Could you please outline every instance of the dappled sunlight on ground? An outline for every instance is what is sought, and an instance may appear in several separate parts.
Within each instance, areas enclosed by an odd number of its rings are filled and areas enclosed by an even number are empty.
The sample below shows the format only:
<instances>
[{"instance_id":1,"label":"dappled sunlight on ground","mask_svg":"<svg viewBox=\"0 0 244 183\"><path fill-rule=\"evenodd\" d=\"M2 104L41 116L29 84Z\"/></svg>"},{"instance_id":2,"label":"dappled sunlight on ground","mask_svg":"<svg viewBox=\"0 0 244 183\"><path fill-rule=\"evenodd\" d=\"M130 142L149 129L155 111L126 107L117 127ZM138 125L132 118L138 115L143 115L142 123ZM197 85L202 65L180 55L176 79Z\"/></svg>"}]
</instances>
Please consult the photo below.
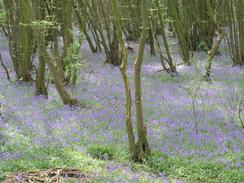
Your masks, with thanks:
<instances>
[{"instance_id":1,"label":"dappled sunlight on ground","mask_svg":"<svg viewBox=\"0 0 244 183\"><path fill-rule=\"evenodd\" d=\"M195 65L189 67L181 65L177 67L180 76L172 77L164 72L156 72L162 69L158 56L144 62L142 78L144 115L148 130L148 137L153 150L158 150L170 156L179 156L211 160L224 163L231 167L240 167L244 165L244 130L240 126L238 118L238 102L243 91L244 73L243 68L219 65L224 57L214 62L213 71L213 85L203 82ZM127 136L125 131L124 114L124 104L125 100L123 84L119 69L105 64L102 54L96 54L85 58L86 67L80 71L80 78L76 87L69 90L73 96L92 107L88 109L77 109L63 106L53 85L49 86L49 98L35 97L35 86L15 83L10 84L6 81L4 71L0 68L0 101L3 106L2 110L4 121L0 119L0 126L5 132L5 144L15 145L24 144L33 144L42 146L57 145L63 147L70 147L80 150L93 143L118 145L127 148ZM6 151L0 152L0 159L19 158L24 154ZM131 80L132 92L134 91L133 80L133 56L130 56L128 72ZM192 106L192 94L197 91L195 102L195 117ZM9 60L6 50L2 50L4 60L7 64ZM86 45L82 47L82 55L90 54ZM203 71L204 61L200 60L199 68ZM144 58L150 58L147 52ZM133 124L135 122L133 114Z\"/></svg>"}]
</instances>

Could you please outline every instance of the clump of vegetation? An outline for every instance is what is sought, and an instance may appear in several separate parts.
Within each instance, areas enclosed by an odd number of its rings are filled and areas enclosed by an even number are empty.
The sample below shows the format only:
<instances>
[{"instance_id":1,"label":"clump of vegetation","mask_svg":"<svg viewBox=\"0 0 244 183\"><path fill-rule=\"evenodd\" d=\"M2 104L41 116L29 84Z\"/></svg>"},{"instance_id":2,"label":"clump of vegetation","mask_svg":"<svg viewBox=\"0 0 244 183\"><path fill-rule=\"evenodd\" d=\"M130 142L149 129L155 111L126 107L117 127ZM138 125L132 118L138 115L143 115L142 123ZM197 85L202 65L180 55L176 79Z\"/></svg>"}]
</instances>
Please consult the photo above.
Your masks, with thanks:
<instances>
[{"instance_id":1,"label":"clump of vegetation","mask_svg":"<svg viewBox=\"0 0 244 183\"><path fill-rule=\"evenodd\" d=\"M80 52L81 44L80 42L74 42L73 45L72 43L68 49L67 55L64 60L64 64L66 73L66 79L71 82L72 85L75 85L79 76L79 69L85 67L85 63L82 63L81 58Z\"/></svg>"},{"instance_id":2,"label":"clump of vegetation","mask_svg":"<svg viewBox=\"0 0 244 183\"><path fill-rule=\"evenodd\" d=\"M6 22L6 13L4 9L3 2L3 0L0 0L0 27L2 27Z\"/></svg>"},{"instance_id":3,"label":"clump of vegetation","mask_svg":"<svg viewBox=\"0 0 244 183\"><path fill-rule=\"evenodd\" d=\"M0 0L0 175L0 179L12 173L16 175L20 171L37 170L35 175L45 173L58 177L63 169L70 170L74 168L76 173L85 172L95 172L102 177L97 177L97 182L162 182L161 175L191 182L243 182L243 163L244 141L243 137L244 119L244 98L243 94L244 82L243 72L244 58L244 24L243 19L244 0L207 0L191 1L169 0L135 0L131 1L107 0L92 1L86 0ZM217 57L220 50L223 54ZM208 55L199 52L206 51Z\"/></svg>"},{"instance_id":4,"label":"clump of vegetation","mask_svg":"<svg viewBox=\"0 0 244 183\"><path fill-rule=\"evenodd\" d=\"M153 152L147 162L149 167L154 171L158 173L163 173L167 176L186 179L186 180L196 182L194 181L207 182L225 182L238 183L244 181L244 175L242 171L234 168L228 168L224 165L219 163L209 161L201 160L195 161L192 159L180 158L173 158L159 152Z\"/></svg>"},{"instance_id":5,"label":"clump of vegetation","mask_svg":"<svg viewBox=\"0 0 244 183\"><path fill-rule=\"evenodd\" d=\"M205 51L205 52L209 51L209 49L207 45L204 41L201 41L198 46L198 51Z\"/></svg>"},{"instance_id":6,"label":"clump of vegetation","mask_svg":"<svg viewBox=\"0 0 244 183\"><path fill-rule=\"evenodd\" d=\"M111 146L106 146L100 145L96 144L98 145L93 145L87 148L87 151L89 155L95 158L103 160L110 160L114 158L116 151L116 149L115 148Z\"/></svg>"}]
</instances>

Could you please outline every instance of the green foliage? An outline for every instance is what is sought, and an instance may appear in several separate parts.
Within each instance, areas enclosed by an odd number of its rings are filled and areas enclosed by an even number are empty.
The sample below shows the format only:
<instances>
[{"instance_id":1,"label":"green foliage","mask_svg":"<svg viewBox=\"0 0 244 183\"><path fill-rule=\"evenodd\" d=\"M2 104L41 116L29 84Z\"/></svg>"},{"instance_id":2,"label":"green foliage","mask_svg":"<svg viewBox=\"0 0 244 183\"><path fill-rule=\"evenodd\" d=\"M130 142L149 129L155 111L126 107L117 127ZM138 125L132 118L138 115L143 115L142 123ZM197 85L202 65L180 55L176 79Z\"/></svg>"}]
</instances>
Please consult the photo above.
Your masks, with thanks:
<instances>
[{"instance_id":1,"label":"green foliage","mask_svg":"<svg viewBox=\"0 0 244 183\"><path fill-rule=\"evenodd\" d=\"M192 159L178 158L172 158L162 153L158 152L153 152L149 158L148 163L147 161L149 167L150 166L152 170L158 173L162 173L166 174L166 176L174 177L183 178L190 181L205 182L223 182L236 183L243 182L244 180L244 175L242 171L237 169L228 168L221 164L214 162L204 160L194 161L190 160Z\"/></svg>"},{"instance_id":2,"label":"green foliage","mask_svg":"<svg viewBox=\"0 0 244 183\"><path fill-rule=\"evenodd\" d=\"M58 150L52 147L44 147L46 148L40 147L35 147L27 149L24 153L19 156L22 156L16 159L14 158L7 159L1 162L0 165L0 174L2 174L2 176L6 173L11 172L24 171L34 169L40 169L56 167L63 166L71 163L69 162L73 160L68 157L67 158L65 151L61 150ZM15 148L14 147L12 152L14 155L14 152ZM16 148L19 150L17 147Z\"/></svg>"},{"instance_id":3,"label":"green foliage","mask_svg":"<svg viewBox=\"0 0 244 183\"><path fill-rule=\"evenodd\" d=\"M197 49L199 50L197 51L208 51L209 49L206 43L207 42L201 41L199 44Z\"/></svg>"},{"instance_id":4,"label":"green foliage","mask_svg":"<svg viewBox=\"0 0 244 183\"><path fill-rule=\"evenodd\" d=\"M42 38L47 37L49 33L50 28L51 29L55 29L57 26L57 22L55 21L45 20L43 20L39 21L32 21L30 25L36 29L40 31L38 33L43 35L37 35L40 36Z\"/></svg>"},{"instance_id":5,"label":"green foliage","mask_svg":"<svg viewBox=\"0 0 244 183\"><path fill-rule=\"evenodd\" d=\"M170 157L162 153L153 151L146 164L137 164L130 162L129 153L124 151L122 147L106 145L100 145L96 144L88 147L87 152L92 156L88 156L79 152L61 147L55 146L29 146L30 143L27 138L26 140L22 139L23 144L18 144L5 145L0 151L1 153L8 152L7 154L14 154L18 151L18 157L3 159L0 163L0 181L5 176L12 172L24 171L49 168L56 168L69 167L78 168L85 172L100 172L102 178L103 176L105 180L111 176L119 176L126 180L126 175L121 174L121 168L111 174L109 172L105 171L110 161L100 161L103 160L111 160L115 163L123 164L130 167L135 172L147 172L162 173L171 179L172 178L184 179L191 182L210 182L236 183L243 182L244 178L241 170L229 168L217 163L200 160L195 160L183 158ZM139 182L150 182L146 180L142 181L141 178ZM99 176L98 181L101 180Z\"/></svg>"},{"instance_id":6,"label":"green foliage","mask_svg":"<svg viewBox=\"0 0 244 183\"><path fill-rule=\"evenodd\" d=\"M87 148L87 150L88 154L94 158L100 159L103 160L108 160L113 159L116 153L116 149L114 147L110 146L97 145L93 145Z\"/></svg>"},{"instance_id":7,"label":"green foliage","mask_svg":"<svg viewBox=\"0 0 244 183\"><path fill-rule=\"evenodd\" d=\"M34 21L33 20L32 25L38 27L36 28L41 28L45 30L46 29L47 30L49 28L56 28L57 26L57 22L48 20L42 20L40 21Z\"/></svg>"},{"instance_id":8,"label":"green foliage","mask_svg":"<svg viewBox=\"0 0 244 183\"><path fill-rule=\"evenodd\" d=\"M1 153L1 148L4 144L5 146L6 141L6 137L4 133L4 129L3 128L2 129L0 125L0 151Z\"/></svg>"},{"instance_id":9,"label":"green foliage","mask_svg":"<svg viewBox=\"0 0 244 183\"><path fill-rule=\"evenodd\" d=\"M80 63L81 59L80 53L81 43L79 42L74 42L68 49L67 55L64 60L66 75L67 78L72 81L72 84L75 84L78 78L78 70L81 68L85 67L85 64L81 62Z\"/></svg>"},{"instance_id":10,"label":"green foliage","mask_svg":"<svg viewBox=\"0 0 244 183\"><path fill-rule=\"evenodd\" d=\"M65 59L65 66L68 66L78 64L78 62L80 58L80 52L81 44L79 42L75 42L69 47L67 57Z\"/></svg>"},{"instance_id":11,"label":"green foliage","mask_svg":"<svg viewBox=\"0 0 244 183\"><path fill-rule=\"evenodd\" d=\"M0 0L0 26L1 26L6 23L6 14L4 9L3 0Z\"/></svg>"},{"instance_id":12,"label":"green foliage","mask_svg":"<svg viewBox=\"0 0 244 183\"><path fill-rule=\"evenodd\" d=\"M8 158L1 159L0 164L0 182L4 177L12 172L25 171L42 169L51 168L58 168L67 167L78 168L84 172L90 172L94 171L94 167L97 170L104 166L104 162L95 160L84 154L61 147L55 146L30 146L22 144L18 145L13 145L6 147L8 151L7 155L13 155L12 159L7 157ZM4 149L0 149L0 153L4 154ZM16 151L18 155L16 157Z\"/></svg>"},{"instance_id":13,"label":"green foliage","mask_svg":"<svg viewBox=\"0 0 244 183\"><path fill-rule=\"evenodd\" d=\"M172 76L166 73L161 73L158 75L153 76L150 78L154 79L158 79L163 83L189 83L189 81L190 81L197 76L196 74L192 73L179 73L179 75L177 76Z\"/></svg>"}]
</instances>

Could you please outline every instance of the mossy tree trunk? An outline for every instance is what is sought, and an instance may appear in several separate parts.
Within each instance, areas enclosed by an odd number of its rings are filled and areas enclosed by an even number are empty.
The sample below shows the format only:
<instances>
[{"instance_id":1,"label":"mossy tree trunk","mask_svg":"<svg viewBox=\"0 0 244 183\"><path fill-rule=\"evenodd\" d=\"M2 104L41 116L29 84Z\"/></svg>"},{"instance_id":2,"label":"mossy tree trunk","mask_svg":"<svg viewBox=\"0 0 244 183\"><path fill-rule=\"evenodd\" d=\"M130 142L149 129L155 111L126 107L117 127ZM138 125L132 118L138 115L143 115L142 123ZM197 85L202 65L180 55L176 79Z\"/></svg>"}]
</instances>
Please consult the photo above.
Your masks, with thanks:
<instances>
[{"instance_id":1,"label":"mossy tree trunk","mask_svg":"<svg viewBox=\"0 0 244 183\"><path fill-rule=\"evenodd\" d=\"M178 8L178 1L176 4L175 0L168 0L168 6L170 14L173 19L173 24L175 28L175 29L179 42L180 49L183 61L185 64L190 65L190 51L188 47L187 39L186 30L185 30L180 18Z\"/></svg>"},{"instance_id":2,"label":"mossy tree trunk","mask_svg":"<svg viewBox=\"0 0 244 183\"><path fill-rule=\"evenodd\" d=\"M120 13L119 13L117 0L114 0L112 1L113 5L113 17L114 15L117 36L121 50L122 54L122 62L120 66L121 75L122 75L124 83L125 89L126 102L125 107L125 118L127 131L129 143L130 151L132 154L135 150L135 138L134 134L133 129L131 118L131 113L132 101L130 85L126 70L127 64L127 52L124 40L123 41L122 33L121 20Z\"/></svg>"},{"instance_id":3,"label":"mossy tree trunk","mask_svg":"<svg viewBox=\"0 0 244 183\"><path fill-rule=\"evenodd\" d=\"M45 60L43 57L44 56L39 55L39 64L36 72L36 93L35 91L36 96L42 95L44 96L48 96L47 88L45 82L45 70L46 65ZM34 10L34 14L35 20L40 21L45 19L45 17L44 0L32 0L32 6Z\"/></svg>"},{"instance_id":4,"label":"mossy tree trunk","mask_svg":"<svg viewBox=\"0 0 244 183\"><path fill-rule=\"evenodd\" d=\"M239 46L240 50L239 55L240 53L240 58L238 64L240 65L244 65L244 0L238 0L237 3L237 19L239 30L238 28L239 38L238 36L239 40Z\"/></svg>"},{"instance_id":5,"label":"mossy tree trunk","mask_svg":"<svg viewBox=\"0 0 244 183\"><path fill-rule=\"evenodd\" d=\"M226 34L225 35L224 29L220 27L216 19L216 17L213 11L212 7L210 3L210 0L206 0L208 13L209 18L212 24L214 24L217 28L217 30L219 34L216 41L215 42L212 46L211 50L208 53L206 67L206 72L204 76L206 81L209 82L211 82L211 71L212 61L218 50L220 45Z\"/></svg>"},{"instance_id":6,"label":"mossy tree trunk","mask_svg":"<svg viewBox=\"0 0 244 183\"><path fill-rule=\"evenodd\" d=\"M20 33L21 45L20 43L21 56L20 54L21 61L19 65L19 68L20 80L24 82L28 82L33 81L32 77L31 76L32 69L33 69L31 60L32 50L32 38L31 25L30 25L32 17L30 9L32 8L30 3L29 0L20 0L16 3L19 3L20 21Z\"/></svg>"},{"instance_id":7,"label":"mossy tree trunk","mask_svg":"<svg viewBox=\"0 0 244 183\"><path fill-rule=\"evenodd\" d=\"M160 0L157 0L156 3L158 10L158 15L160 27L160 32L163 38L163 42L165 47L165 49L167 56L167 64L168 62L170 72L174 73L175 71L176 73L176 68L173 62L173 60L171 54L170 49L166 36L165 27L164 18L162 12L163 12L160 2ZM158 45L158 48L161 55L159 40L157 41L156 41ZM155 39L157 40L157 36L155 33ZM161 58L161 60L166 60L162 58Z\"/></svg>"},{"instance_id":8,"label":"mossy tree trunk","mask_svg":"<svg viewBox=\"0 0 244 183\"><path fill-rule=\"evenodd\" d=\"M89 31L87 29L88 25L87 27L87 13L85 7L84 9L85 5L82 1L78 1L78 6L74 9L76 10L74 10L78 21L80 30L82 30L89 45L90 49L92 53L96 53L98 50L95 44L94 44L92 39L90 35L89 36ZM79 10L80 11L82 12L81 15L82 14L81 16ZM81 17L82 16L84 17Z\"/></svg>"},{"instance_id":9,"label":"mossy tree trunk","mask_svg":"<svg viewBox=\"0 0 244 183\"><path fill-rule=\"evenodd\" d=\"M49 55L46 49L45 36L45 29L44 31L42 27L37 27L39 26L35 27L34 28L35 37L36 39L39 52L39 53L45 60L45 61L47 64L51 74L54 80L55 85L60 97L65 105L74 106L81 106L80 102L78 100L71 97L66 90L61 78L58 70L55 66L55 63L59 62L62 57L57 57L53 58L50 56Z\"/></svg>"},{"instance_id":10,"label":"mossy tree trunk","mask_svg":"<svg viewBox=\"0 0 244 183\"><path fill-rule=\"evenodd\" d=\"M9 45L10 53L16 75L16 79L21 81L24 82L29 82L33 81L31 75L32 69L33 71L31 58L32 52L32 36L31 27L30 25L32 17L30 12L31 6L31 4L27 1L21 0L17 1L11 0L4 0L4 3L7 16L8 30Z\"/></svg>"},{"instance_id":11,"label":"mossy tree trunk","mask_svg":"<svg viewBox=\"0 0 244 183\"><path fill-rule=\"evenodd\" d=\"M65 70L66 64L64 60L68 53L68 49L70 48L73 43L73 28L72 24L73 10L73 0L66 0L62 1L62 19L61 23L63 40L63 53L62 58L58 63L58 67L60 71L61 76L66 83L67 84L70 82L71 76L70 74L65 75Z\"/></svg>"},{"instance_id":12,"label":"mossy tree trunk","mask_svg":"<svg viewBox=\"0 0 244 183\"><path fill-rule=\"evenodd\" d=\"M13 64L14 70L16 74L16 78L18 81L20 77L21 77L19 72L20 58L20 51L19 47L20 41L19 34L20 36L20 29L18 25L20 16L19 15L19 9L17 5L14 0L4 0L4 4L7 17L7 26L8 34L9 50L10 54Z\"/></svg>"},{"instance_id":13,"label":"mossy tree trunk","mask_svg":"<svg viewBox=\"0 0 244 183\"><path fill-rule=\"evenodd\" d=\"M134 160L140 162L150 154L150 147L147 139L147 135L146 126L144 123L143 113L142 102L142 98L141 77L141 69L144 53L145 46L147 39L148 34L150 25L149 22L148 12L149 0L142 0L142 6L141 10L142 22L143 23L141 35L139 43L139 48L135 62L135 88L136 118L138 136L138 140L136 144L134 155Z\"/></svg>"}]
</instances>

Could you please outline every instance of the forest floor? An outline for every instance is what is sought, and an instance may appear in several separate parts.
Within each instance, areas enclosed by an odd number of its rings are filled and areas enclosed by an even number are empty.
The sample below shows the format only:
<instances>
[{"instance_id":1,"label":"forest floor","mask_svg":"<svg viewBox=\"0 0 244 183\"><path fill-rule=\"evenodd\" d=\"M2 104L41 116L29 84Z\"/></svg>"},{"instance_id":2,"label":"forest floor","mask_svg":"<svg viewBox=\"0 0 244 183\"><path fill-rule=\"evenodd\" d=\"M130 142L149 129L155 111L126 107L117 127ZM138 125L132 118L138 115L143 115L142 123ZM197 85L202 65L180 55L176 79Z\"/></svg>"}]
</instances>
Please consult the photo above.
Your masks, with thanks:
<instances>
[{"instance_id":1,"label":"forest floor","mask_svg":"<svg viewBox=\"0 0 244 183\"><path fill-rule=\"evenodd\" d=\"M143 164L135 164L129 160L127 140L124 118L124 105L125 99L122 79L118 68L104 63L104 54L98 54L92 55L86 44L82 48L81 53L84 58L85 67L80 69L80 77L76 86L68 88L69 92L75 97L89 106L89 109L71 108L63 105L53 85L49 86L49 99L34 96L35 92L35 85L29 84L9 83L3 70L0 67L0 101L1 105L0 112L1 116L0 121L0 180L14 172L21 172L57 168L75 168L85 174L87 182L222 182L237 183L244 182L244 130L240 119L244 120L243 111L239 113L241 97L244 91L244 67L232 67L230 58L225 54L226 50L221 48L222 55L215 57L212 72L213 83L209 84L203 81L205 53L201 52L195 53L192 66L178 66L179 75L173 78L164 72L158 72L161 68L159 58L150 56L149 48L146 51L142 70L143 104L145 121L147 125L148 136L152 151L151 157ZM10 59L6 41L1 37L0 51L6 64L11 69ZM130 77L133 94L133 61L135 57L134 53L130 53L128 71ZM176 44L173 40L171 46L174 60L180 64L180 58ZM23 178L22 174L16 174L16 180ZM71 180L78 183L86 180L82 180ZM195 107L194 111L193 100Z\"/></svg>"}]
</instances>

